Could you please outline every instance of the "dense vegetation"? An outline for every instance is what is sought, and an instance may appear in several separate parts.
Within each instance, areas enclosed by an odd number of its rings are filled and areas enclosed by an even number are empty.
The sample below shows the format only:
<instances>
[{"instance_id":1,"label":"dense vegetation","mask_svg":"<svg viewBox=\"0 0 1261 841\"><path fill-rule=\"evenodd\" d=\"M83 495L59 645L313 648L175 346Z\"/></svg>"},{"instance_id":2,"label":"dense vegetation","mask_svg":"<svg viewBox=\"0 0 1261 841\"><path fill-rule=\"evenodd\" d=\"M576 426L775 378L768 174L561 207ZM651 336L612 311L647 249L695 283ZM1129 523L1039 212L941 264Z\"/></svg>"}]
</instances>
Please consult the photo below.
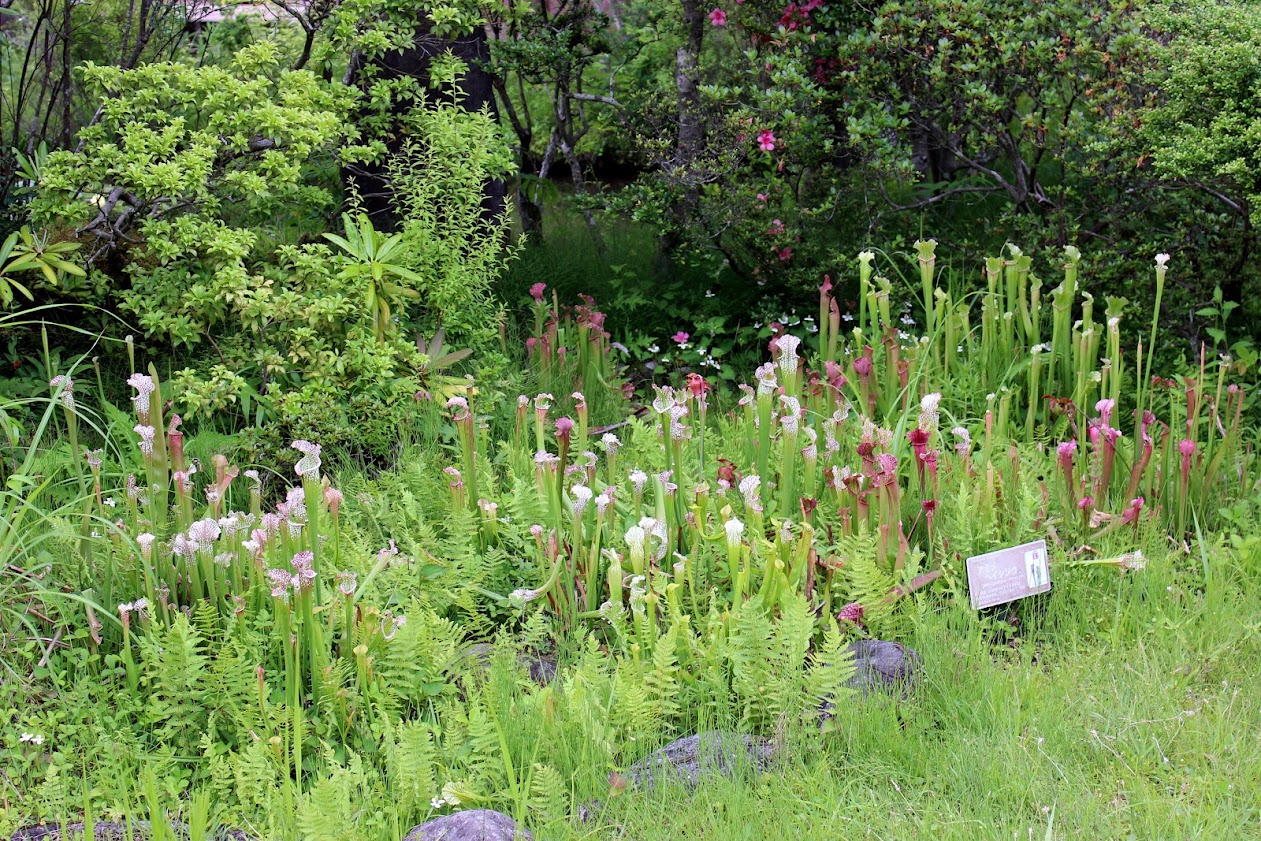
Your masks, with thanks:
<instances>
[{"instance_id":1,"label":"dense vegetation","mask_svg":"<svg viewBox=\"0 0 1261 841\"><path fill-rule=\"evenodd\" d=\"M401 839L426 819L474 808L499 809L542 838L831 837L1246 837L1261 825L1261 702L1247 688L1261 666L1256 261L1261 14L1247 2L797 2L427 3L369 0L261 4L18 0L0 4L0 234L0 837L28 826L144 822L151 838ZM776 761L700 785L635 786L634 763L675 738L714 728L768 738ZM1040 538L1049 549L1052 592L980 612L969 607L967 558ZM898 692L854 692L853 640L891 640L919 651L919 678Z\"/></svg>"}]
</instances>

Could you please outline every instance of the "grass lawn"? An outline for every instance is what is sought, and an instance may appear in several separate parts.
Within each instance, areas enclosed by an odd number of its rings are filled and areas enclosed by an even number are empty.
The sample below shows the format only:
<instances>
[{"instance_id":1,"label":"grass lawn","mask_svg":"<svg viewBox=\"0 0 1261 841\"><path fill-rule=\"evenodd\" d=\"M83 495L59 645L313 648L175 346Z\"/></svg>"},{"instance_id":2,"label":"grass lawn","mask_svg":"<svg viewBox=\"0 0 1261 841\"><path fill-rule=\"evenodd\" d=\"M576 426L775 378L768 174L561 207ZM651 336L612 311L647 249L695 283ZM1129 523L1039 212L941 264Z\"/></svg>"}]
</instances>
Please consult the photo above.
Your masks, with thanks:
<instances>
[{"instance_id":1,"label":"grass lawn","mask_svg":"<svg viewBox=\"0 0 1261 841\"><path fill-rule=\"evenodd\" d=\"M691 794L678 784L616 797L588 828L546 827L535 833L540 838L724 839L949 838L1227 839L1261 837L1261 589L1256 582L1261 556L1255 539L1247 549L1210 554L1208 591L1192 592L1165 559L1121 580L1110 574L1078 575L1048 599L1046 615L1029 617L1034 633L996 648L965 613L929 616L913 639L925 662L920 689L904 702L880 696L841 706L831 734L800 728L790 736L786 760L768 774L710 779Z\"/></svg>"}]
</instances>

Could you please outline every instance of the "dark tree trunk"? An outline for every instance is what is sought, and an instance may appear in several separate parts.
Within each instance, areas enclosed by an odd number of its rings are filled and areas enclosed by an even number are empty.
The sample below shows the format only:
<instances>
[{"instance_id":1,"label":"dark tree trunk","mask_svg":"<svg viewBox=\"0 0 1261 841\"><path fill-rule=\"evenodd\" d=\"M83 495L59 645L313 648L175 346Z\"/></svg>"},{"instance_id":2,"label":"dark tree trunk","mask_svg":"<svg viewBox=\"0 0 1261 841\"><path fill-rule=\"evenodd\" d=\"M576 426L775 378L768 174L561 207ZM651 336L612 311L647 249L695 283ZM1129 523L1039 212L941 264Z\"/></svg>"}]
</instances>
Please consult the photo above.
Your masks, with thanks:
<instances>
[{"instance_id":1,"label":"dark tree trunk","mask_svg":"<svg viewBox=\"0 0 1261 841\"><path fill-rule=\"evenodd\" d=\"M490 55L485 29L479 27L470 33L451 40L434 37L425 28L418 31L412 48L387 54L376 67L376 76L387 80L408 77L416 78L421 89L428 89L430 62L449 50L469 67L459 84L460 92L459 104L471 113L487 108L497 122L498 114L493 85L494 79L488 70ZM348 192L360 195L364 209L379 230L396 231L400 222L382 163L360 164L343 170L343 179ZM498 218L504 210L505 190L503 180L490 180L484 187L483 216L488 223ZM388 133L386 145L390 154L397 153L403 146L402 131ZM351 83L358 83L362 75L356 61L352 58Z\"/></svg>"},{"instance_id":2,"label":"dark tree trunk","mask_svg":"<svg viewBox=\"0 0 1261 841\"><path fill-rule=\"evenodd\" d=\"M673 265L673 254L682 243L684 230L691 226L699 205L699 187L694 166L703 146L704 138L698 68L704 33L705 13L699 0L680 0L686 41L677 49L675 75L678 108L676 148L669 175L681 188L681 196L673 208L671 224L659 244L659 262L662 274L669 274Z\"/></svg>"}]
</instances>

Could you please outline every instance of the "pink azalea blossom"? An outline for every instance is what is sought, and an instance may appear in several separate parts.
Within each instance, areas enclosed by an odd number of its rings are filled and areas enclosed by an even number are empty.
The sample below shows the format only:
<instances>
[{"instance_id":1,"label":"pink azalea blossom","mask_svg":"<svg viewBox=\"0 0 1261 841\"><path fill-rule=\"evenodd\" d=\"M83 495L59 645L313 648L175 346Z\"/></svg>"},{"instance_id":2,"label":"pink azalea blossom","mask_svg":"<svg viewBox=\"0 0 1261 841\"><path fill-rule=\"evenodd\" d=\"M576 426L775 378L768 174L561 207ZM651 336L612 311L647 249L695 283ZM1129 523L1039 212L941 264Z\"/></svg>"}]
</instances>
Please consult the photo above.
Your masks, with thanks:
<instances>
[{"instance_id":1,"label":"pink azalea blossom","mask_svg":"<svg viewBox=\"0 0 1261 841\"><path fill-rule=\"evenodd\" d=\"M711 24L716 27L724 27L727 23L727 14L720 8L714 8L708 15Z\"/></svg>"},{"instance_id":2,"label":"pink azalea blossom","mask_svg":"<svg viewBox=\"0 0 1261 841\"><path fill-rule=\"evenodd\" d=\"M785 247L777 252L778 259L783 262L786 262L792 258L792 247Z\"/></svg>"},{"instance_id":3,"label":"pink azalea blossom","mask_svg":"<svg viewBox=\"0 0 1261 841\"><path fill-rule=\"evenodd\" d=\"M755 196L759 202L767 202L768 198L767 194L763 193L759 193Z\"/></svg>"},{"instance_id":4,"label":"pink azalea blossom","mask_svg":"<svg viewBox=\"0 0 1261 841\"><path fill-rule=\"evenodd\" d=\"M760 131L757 138L758 144L760 149L768 152L773 151L776 147L776 139L773 131L768 129Z\"/></svg>"}]
</instances>

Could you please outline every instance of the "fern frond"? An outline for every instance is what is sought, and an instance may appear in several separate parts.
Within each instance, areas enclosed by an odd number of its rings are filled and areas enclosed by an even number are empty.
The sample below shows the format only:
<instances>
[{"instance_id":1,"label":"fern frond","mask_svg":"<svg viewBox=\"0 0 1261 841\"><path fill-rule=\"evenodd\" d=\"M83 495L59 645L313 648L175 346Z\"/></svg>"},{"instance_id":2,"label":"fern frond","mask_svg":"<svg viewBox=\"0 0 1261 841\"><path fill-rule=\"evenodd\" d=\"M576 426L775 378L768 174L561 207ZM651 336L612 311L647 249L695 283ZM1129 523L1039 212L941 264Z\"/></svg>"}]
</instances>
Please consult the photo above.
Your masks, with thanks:
<instances>
[{"instance_id":1,"label":"fern frond","mask_svg":"<svg viewBox=\"0 0 1261 841\"><path fill-rule=\"evenodd\" d=\"M816 706L841 703L854 691L846 686L856 670L846 636L834 618L829 617L822 642L811 654L805 676L805 688L808 696Z\"/></svg>"}]
</instances>

